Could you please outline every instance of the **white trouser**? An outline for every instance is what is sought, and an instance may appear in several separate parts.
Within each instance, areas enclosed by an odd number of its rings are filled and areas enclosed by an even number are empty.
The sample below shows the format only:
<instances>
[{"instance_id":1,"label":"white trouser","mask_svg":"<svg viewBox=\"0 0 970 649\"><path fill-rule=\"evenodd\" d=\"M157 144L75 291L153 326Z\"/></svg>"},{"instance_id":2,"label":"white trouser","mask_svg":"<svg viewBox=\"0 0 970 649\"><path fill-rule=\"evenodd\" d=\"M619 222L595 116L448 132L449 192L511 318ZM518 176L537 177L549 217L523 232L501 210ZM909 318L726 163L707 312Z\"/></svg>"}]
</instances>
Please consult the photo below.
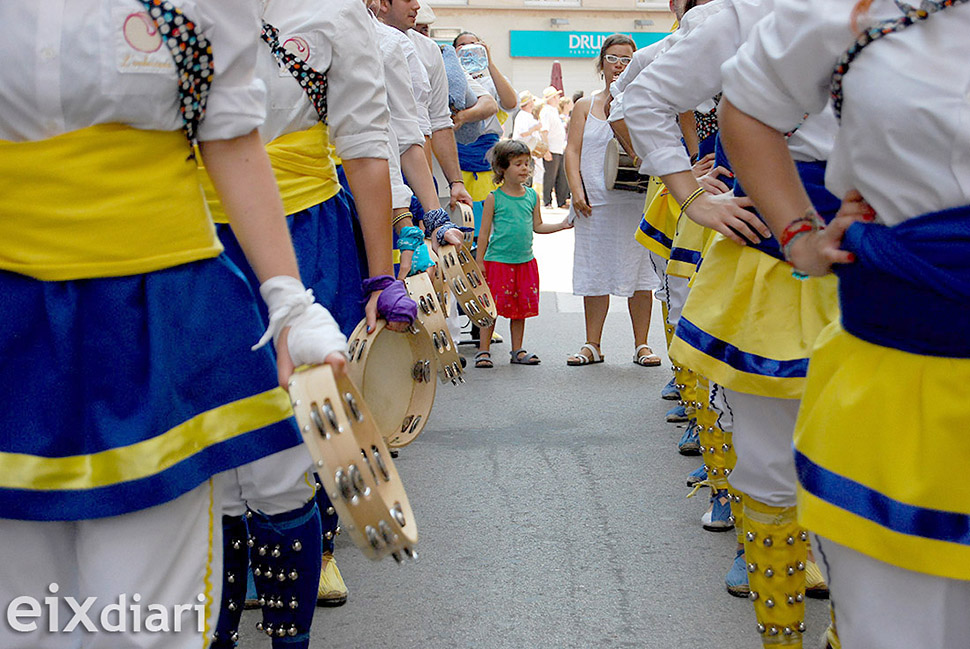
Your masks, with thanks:
<instances>
[{"instance_id":1,"label":"white trouser","mask_svg":"<svg viewBox=\"0 0 970 649\"><path fill-rule=\"evenodd\" d=\"M222 514L229 516L242 516L248 508L269 516L284 513L300 508L314 497L316 483L312 475L313 462L304 443L220 474L223 478L224 483Z\"/></svg>"},{"instance_id":2,"label":"white trouser","mask_svg":"<svg viewBox=\"0 0 970 649\"><path fill-rule=\"evenodd\" d=\"M453 294L449 293L448 304L448 314L446 318L446 324L450 335L455 346L460 339L461 331L461 326L458 312L457 301ZM448 292L447 287L445 292Z\"/></svg>"},{"instance_id":3,"label":"white trouser","mask_svg":"<svg viewBox=\"0 0 970 649\"><path fill-rule=\"evenodd\" d=\"M680 317L690 291L689 280L675 275L665 274L666 280L664 286L668 299L668 314L667 321L670 326L676 327L679 322Z\"/></svg>"},{"instance_id":4,"label":"white trouser","mask_svg":"<svg viewBox=\"0 0 970 649\"><path fill-rule=\"evenodd\" d=\"M733 442L737 457L737 464L729 479L730 484L739 491L764 504L776 507L794 507L796 503L796 486L797 482L792 445L794 429L800 401L758 396L738 392L724 388L724 400L733 417Z\"/></svg>"},{"instance_id":5,"label":"white trouser","mask_svg":"<svg viewBox=\"0 0 970 649\"><path fill-rule=\"evenodd\" d=\"M12 649L202 649L215 628L221 599L222 563L221 486L217 476L171 502L119 516L71 522L43 522L0 519L0 648ZM39 604L32 615L32 604L15 598L31 598ZM27 631L25 626L36 624L36 631Z\"/></svg>"},{"instance_id":6,"label":"white trouser","mask_svg":"<svg viewBox=\"0 0 970 649\"><path fill-rule=\"evenodd\" d=\"M659 289L655 290L654 295L656 299L664 303L668 303L667 292L666 270L667 260L653 251L648 249L649 258L653 269L659 280Z\"/></svg>"},{"instance_id":7,"label":"white trouser","mask_svg":"<svg viewBox=\"0 0 970 649\"><path fill-rule=\"evenodd\" d=\"M933 576L903 569L877 560L817 535L813 535L813 547L830 589L837 629L843 649L967 649L970 645L970 582Z\"/></svg>"},{"instance_id":8,"label":"white trouser","mask_svg":"<svg viewBox=\"0 0 970 649\"><path fill-rule=\"evenodd\" d=\"M733 415L726 401L725 394L725 388L718 384L712 382L710 385L710 408L717 413L717 425L722 431L732 433L734 429L734 422Z\"/></svg>"}]
</instances>

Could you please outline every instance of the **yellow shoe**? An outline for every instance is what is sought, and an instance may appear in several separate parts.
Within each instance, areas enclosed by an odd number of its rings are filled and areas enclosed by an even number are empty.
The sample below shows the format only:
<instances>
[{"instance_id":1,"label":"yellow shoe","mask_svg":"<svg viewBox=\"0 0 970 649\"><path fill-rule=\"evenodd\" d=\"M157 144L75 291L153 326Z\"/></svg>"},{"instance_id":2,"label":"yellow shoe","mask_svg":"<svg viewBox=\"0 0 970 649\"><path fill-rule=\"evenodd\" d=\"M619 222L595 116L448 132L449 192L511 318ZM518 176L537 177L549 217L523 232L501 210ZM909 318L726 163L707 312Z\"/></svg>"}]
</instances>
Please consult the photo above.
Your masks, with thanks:
<instances>
[{"instance_id":1,"label":"yellow shoe","mask_svg":"<svg viewBox=\"0 0 970 649\"><path fill-rule=\"evenodd\" d=\"M809 560L806 564L806 595L811 598L818 599L829 599L829 590L820 569L815 561Z\"/></svg>"},{"instance_id":2,"label":"yellow shoe","mask_svg":"<svg viewBox=\"0 0 970 649\"><path fill-rule=\"evenodd\" d=\"M347 602L348 591L332 554L328 552L322 555L322 565L318 588L317 606L326 607L340 606Z\"/></svg>"}]
</instances>

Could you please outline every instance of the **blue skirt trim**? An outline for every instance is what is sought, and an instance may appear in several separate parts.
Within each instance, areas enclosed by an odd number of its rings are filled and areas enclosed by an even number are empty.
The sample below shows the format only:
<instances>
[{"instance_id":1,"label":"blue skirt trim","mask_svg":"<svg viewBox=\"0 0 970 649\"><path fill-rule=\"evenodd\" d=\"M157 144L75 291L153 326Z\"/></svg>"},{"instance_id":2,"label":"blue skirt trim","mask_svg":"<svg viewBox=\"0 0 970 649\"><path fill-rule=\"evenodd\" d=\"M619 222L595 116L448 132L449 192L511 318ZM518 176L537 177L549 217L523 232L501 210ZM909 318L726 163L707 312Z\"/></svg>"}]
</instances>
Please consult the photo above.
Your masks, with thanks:
<instances>
[{"instance_id":1,"label":"blue skirt trim","mask_svg":"<svg viewBox=\"0 0 970 649\"><path fill-rule=\"evenodd\" d=\"M677 326L676 336L694 348L711 357L721 361L738 371L763 376L783 378L804 378L807 374L809 359L777 360L743 351L737 347L704 331L682 316Z\"/></svg>"},{"instance_id":2,"label":"blue skirt trim","mask_svg":"<svg viewBox=\"0 0 970 649\"><path fill-rule=\"evenodd\" d=\"M920 507L900 502L862 484L824 468L813 462L805 455L795 450L795 464L799 480L803 488L820 499L898 533L970 546L970 515Z\"/></svg>"},{"instance_id":3,"label":"blue skirt trim","mask_svg":"<svg viewBox=\"0 0 970 649\"><path fill-rule=\"evenodd\" d=\"M194 488L213 475L301 443L293 420L281 410L274 359L269 349L249 350L262 333L255 297L237 267L224 255L142 275L48 283L5 271L0 276L0 370L0 517L33 520L80 520L122 514L169 501ZM163 456L147 456L134 445L155 443L168 439ZM233 407L234 402L248 402L246 408ZM253 411L262 423L254 426ZM222 415L232 409L236 417Z\"/></svg>"}]
</instances>

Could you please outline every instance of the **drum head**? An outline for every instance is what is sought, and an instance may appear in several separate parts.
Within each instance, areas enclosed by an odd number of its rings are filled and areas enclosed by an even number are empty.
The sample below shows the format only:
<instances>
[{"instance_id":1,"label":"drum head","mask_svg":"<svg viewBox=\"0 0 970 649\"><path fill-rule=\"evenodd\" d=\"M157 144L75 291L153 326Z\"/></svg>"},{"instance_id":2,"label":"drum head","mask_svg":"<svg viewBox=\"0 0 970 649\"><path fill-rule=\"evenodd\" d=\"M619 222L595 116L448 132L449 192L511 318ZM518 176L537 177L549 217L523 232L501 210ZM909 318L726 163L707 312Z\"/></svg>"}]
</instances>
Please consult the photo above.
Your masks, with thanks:
<instances>
[{"instance_id":1,"label":"drum head","mask_svg":"<svg viewBox=\"0 0 970 649\"><path fill-rule=\"evenodd\" d=\"M622 148L616 138L613 138L607 143L604 164L604 178L606 189L611 191L614 187L619 166L620 154Z\"/></svg>"},{"instance_id":2,"label":"drum head","mask_svg":"<svg viewBox=\"0 0 970 649\"><path fill-rule=\"evenodd\" d=\"M299 426L322 483L344 527L365 556L377 560L390 555L400 562L405 557L415 557L414 547L418 539L416 522L401 480L364 398L347 376L335 377L329 365L318 365L294 373L288 385L290 397Z\"/></svg>"},{"instance_id":3,"label":"drum head","mask_svg":"<svg viewBox=\"0 0 970 649\"><path fill-rule=\"evenodd\" d=\"M349 350L348 374L370 405L377 429L391 447L399 447L412 443L424 428L432 407L436 389L435 376L436 356L428 335L421 333L398 333L387 329L385 321L380 321L372 334L366 334L366 321L362 321L352 334Z\"/></svg>"}]
</instances>

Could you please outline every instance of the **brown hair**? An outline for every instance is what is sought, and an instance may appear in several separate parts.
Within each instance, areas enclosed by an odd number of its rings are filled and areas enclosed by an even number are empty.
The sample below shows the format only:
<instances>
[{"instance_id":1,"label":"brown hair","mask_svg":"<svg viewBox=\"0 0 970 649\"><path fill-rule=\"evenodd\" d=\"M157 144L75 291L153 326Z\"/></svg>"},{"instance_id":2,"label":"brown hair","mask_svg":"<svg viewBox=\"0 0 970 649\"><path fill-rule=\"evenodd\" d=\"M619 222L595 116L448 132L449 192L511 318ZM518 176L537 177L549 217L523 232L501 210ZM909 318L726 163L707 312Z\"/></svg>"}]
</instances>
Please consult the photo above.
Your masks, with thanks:
<instances>
[{"instance_id":1,"label":"brown hair","mask_svg":"<svg viewBox=\"0 0 970 649\"><path fill-rule=\"evenodd\" d=\"M528 145L524 142L520 140L510 139L505 139L498 142L491 150L491 165L494 176L494 180L495 184L501 184L504 180L504 174L508 169L511 163L512 159L523 155L531 157L531 151Z\"/></svg>"},{"instance_id":2,"label":"brown hair","mask_svg":"<svg viewBox=\"0 0 970 649\"><path fill-rule=\"evenodd\" d=\"M629 45L635 52L637 47L631 36L624 34L614 33L604 39L598 56L595 64L597 72L603 73L603 63L608 49L615 45Z\"/></svg>"}]
</instances>

